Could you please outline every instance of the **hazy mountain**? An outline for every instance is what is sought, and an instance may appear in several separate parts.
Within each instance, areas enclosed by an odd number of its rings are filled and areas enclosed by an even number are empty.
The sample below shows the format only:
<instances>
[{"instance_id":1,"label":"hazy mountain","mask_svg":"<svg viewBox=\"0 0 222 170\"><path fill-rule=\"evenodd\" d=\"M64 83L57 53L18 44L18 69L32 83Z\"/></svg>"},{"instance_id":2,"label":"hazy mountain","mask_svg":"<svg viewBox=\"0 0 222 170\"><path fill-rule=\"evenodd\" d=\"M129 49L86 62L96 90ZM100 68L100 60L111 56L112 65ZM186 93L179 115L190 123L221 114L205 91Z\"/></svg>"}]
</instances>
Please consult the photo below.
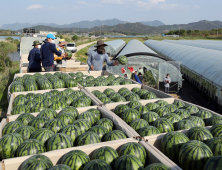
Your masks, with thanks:
<instances>
[{"instance_id":1,"label":"hazy mountain","mask_svg":"<svg viewBox=\"0 0 222 170\"><path fill-rule=\"evenodd\" d=\"M152 21L144 22L139 22L145 25L157 27L160 26L165 25L163 22L156 20Z\"/></svg>"}]
</instances>

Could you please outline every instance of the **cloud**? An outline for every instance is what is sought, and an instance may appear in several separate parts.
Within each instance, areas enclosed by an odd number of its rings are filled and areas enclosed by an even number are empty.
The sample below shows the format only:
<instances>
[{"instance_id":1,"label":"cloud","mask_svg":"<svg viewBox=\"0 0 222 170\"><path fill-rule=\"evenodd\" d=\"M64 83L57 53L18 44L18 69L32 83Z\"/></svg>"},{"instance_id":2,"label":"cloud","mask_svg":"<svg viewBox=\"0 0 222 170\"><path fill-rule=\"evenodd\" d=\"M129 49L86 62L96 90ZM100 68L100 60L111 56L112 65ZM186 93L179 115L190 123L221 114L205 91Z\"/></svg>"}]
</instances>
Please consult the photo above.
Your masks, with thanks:
<instances>
[{"instance_id":1,"label":"cloud","mask_svg":"<svg viewBox=\"0 0 222 170\"><path fill-rule=\"evenodd\" d=\"M43 8L43 6L41 5L36 4L28 6L27 10L28 8L28 10L35 9Z\"/></svg>"},{"instance_id":2,"label":"cloud","mask_svg":"<svg viewBox=\"0 0 222 170\"><path fill-rule=\"evenodd\" d=\"M124 4L125 3L135 1L133 0L101 0L101 3L114 4Z\"/></svg>"},{"instance_id":3,"label":"cloud","mask_svg":"<svg viewBox=\"0 0 222 170\"><path fill-rule=\"evenodd\" d=\"M160 2L165 2L165 0L149 0L150 3L155 4L159 3Z\"/></svg>"},{"instance_id":4,"label":"cloud","mask_svg":"<svg viewBox=\"0 0 222 170\"><path fill-rule=\"evenodd\" d=\"M201 8L197 5L195 5L193 6L197 9Z\"/></svg>"}]
</instances>

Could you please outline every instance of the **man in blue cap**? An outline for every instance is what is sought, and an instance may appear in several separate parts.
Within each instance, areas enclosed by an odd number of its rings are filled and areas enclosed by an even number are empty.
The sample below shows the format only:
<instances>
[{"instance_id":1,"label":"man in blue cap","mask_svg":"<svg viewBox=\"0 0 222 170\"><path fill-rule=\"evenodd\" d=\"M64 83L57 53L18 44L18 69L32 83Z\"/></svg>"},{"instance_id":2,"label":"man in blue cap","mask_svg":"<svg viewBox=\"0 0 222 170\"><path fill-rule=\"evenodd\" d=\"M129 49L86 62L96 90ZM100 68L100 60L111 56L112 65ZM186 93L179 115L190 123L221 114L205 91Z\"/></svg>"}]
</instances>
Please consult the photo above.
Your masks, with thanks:
<instances>
[{"instance_id":1,"label":"man in blue cap","mask_svg":"<svg viewBox=\"0 0 222 170\"><path fill-rule=\"evenodd\" d=\"M65 55L60 53L56 48L55 44L54 43L55 36L52 34L48 34L47 36L47 40L43 46L41 48L42 64L42 65L44 68L46 72L51 72L53 71L54 57L54 53L58 56L60 56L64 58L65 56Z\"/></svg>"}]
</instances>

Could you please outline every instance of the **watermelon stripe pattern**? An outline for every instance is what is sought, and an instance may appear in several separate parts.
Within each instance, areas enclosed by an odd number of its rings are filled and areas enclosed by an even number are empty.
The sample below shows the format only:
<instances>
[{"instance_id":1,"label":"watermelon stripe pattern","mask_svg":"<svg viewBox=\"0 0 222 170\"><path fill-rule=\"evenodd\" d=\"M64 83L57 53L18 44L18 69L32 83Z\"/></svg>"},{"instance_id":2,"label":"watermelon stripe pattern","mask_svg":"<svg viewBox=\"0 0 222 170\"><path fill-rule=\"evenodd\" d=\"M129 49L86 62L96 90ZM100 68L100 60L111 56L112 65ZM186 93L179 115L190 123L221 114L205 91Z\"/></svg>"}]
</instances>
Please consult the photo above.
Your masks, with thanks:
<instances>
[{"instance_id":1,"label":"watermelon stripe pattern","mask_svg":"<svg viewBox=\"0 0 222 170\"><path fill-rule=\"evenodd\" d=\"M144 127L149 125L147 121L142 119L137 119L132 122L130 124L131 127L138 132L140 129Z\"/></svg>"},{"instance_id":2,"label":"watermelon stripe pattern","mask_svg":"<svg viewBox=\"0 0 222 170\"><path fill-rule=\"evenodd\" d=\"M215 156L211 158L206 162L206 163L203 170L220 170L222 166L221 163L222 165L222 156Z\"/></svg>"},{"instance_id":3,"label":"watermelon stripe pattern","mask_svg":"<svg viewBox=\"0 0 222 170\"><path fill-rule=\"evenodd\" d=\"M125 134L123 134L125 133L119 130L114 130L106 134L103 138L103 140L104 142L109 141L123 139L127 138Z\"/></svg>"},{"instance_id":4,"label":"watermelon stripe pattern","mask_svg":"<svg viewBox=\"0 0 222 170\"><path fill-rule=\"evenodd\" d=\"M17 121L13 121L11 122L10 122L4 126L3 131L2 129L2 134L3 136L7 134L15 132L18 128L24 126L21 122Z\"/></svg>"},{"instance_id":5,"label":"watermelon stripe pattern","mask_svg":"<svg viewBox=\"0 0 222 170\"><path fill-rule=\"evenodd\" d=\"M156 120L155 120L153 124L153 126L154 126L162 133L164 133L174 131L174 127L170 120L169 120L165 118L160 118Z\"/></svg>"},{"instance_id":6,"label":"watermelon stripe pattern","mask_svg":"<svg viewBox=\"0 0 222 170\"><path fill-rule=\"evenodd\" d=\"M89 144L100 143L101 141L100 137L95 133L90 131L89 131L85 133L84 133L78 137L76 142L77 146L87 145Z\"/></svg>"},{"instance_id":7,"label":"watermelon stripe pattern","mask_svg":"<svg viewBox=\"0 0 222 170\"><path fill-rule=\"evenodd\" d=\"M30 138L31 134L33 134L33 133L35 130L35 128L31 126L21 126L23 127L18 127L20 128L16 129L15 133L17 133L23 136L23 139L26 140Z\"/></svg>"},{"instance_id":8,"label":"watermelon stripe pattern","mask_svg":"<svg viewBox=\"0 0 222 170\"><path fill-rule=\"evenodd\" d=\"M212 138L213 138L213 136L207 129L200 127L195 127L191 128L190 130L188 130L186 134L189 139L192 140L197 140L203 142L208 140Z\"/></svg>"},{"instance_id":9,"label":"watermelon stripe pattern","mask_svg":"<svg viewBox=\"0 0 222 170\"><path fill-rule=\"evenodd\" d=\"M143 164L140 160L140 159L135 156L131 155L124 155L119 158L117 160L115 164L115 170L143 170L144 168Z\"/></svg>"},{"instance_id":10,"label":"watermelon stripe pattern","mask_svg":"<svg viewBox=\"0 0 222 170\"><path fill-rule=\"evenodd\" d=\"M58 164L60 165L56 165L48 169L49 170L72 170L69 166L62 164Z\"/></svg>"},{"instance_id":11,"label":"watermelon stripe pattern","mask_svg":"<svg viewBox=\"0 0 222 170\"><path fill-rule=\"evenodd\" d=\"M139 130L140 137L141 136L142 137L149 136L153 135L160 134L160 132L156 127L152 126L146 126L142 128Z\"/></svg>"},{"instance_id":12,"label":"watermelon stripe pattern","mask_svg":"<svg viewBox=\"0 0 222 170\"><path fill-rule=\"evenodd\" d=\"M128 58L125 56L119 56L118 58L118 62L122 65L126 65L128 62Z\"/></svg>"},{"instance_id":13,"label":"watermelon stripe pattern","mask_svg":"<svg viewBox=\"0 0 222 170\"><path fill-rule=\"evenodd\" d=\"M213 126L210 128L210 130L211 134L215 137L222 137L222 124L217 124Z\"/></svg>"},{"instance_id":14,"label":"watermelon stripe pattern","mask_svg":"<svg viewBox=\"0 0 222 170\"><path fill-rule=\"evenodd\" d=\"M46 141L55 134L54 132L46 128L42 128L37 130L30 136L30 139L36 139L40 141L41 141L44 145Z\"/></svg>"},{"instance_id":15,"label":"watermelon stripe pattern","mask_svg":"<svg viewBox=\"0 0 222 170\"><path fill-rule=\"evenodd\" d=\"M170 168L165 165L161 163L153 163L155 164L151 164L144 169L145 170L171 170L171 168Z\"/></svg>"},{"instance_id":16,"label":"watermelon stripe pattern","mask_svg":"<svg viewBox=\"0 0 222 170\"><path fill-rule=\"evenodd\" d=\"M74 125L69 125L65 127L60 130L60 133L64 133L71 137L72 141L74 142L76 139L81 133L81 131L79 127Z\"/></svg>"},{"instance_id":17,"label":"watermelon stripe pattern","mask_svg":"<svg viewBox=\"0 0 222 170\"><path fill-rule=\"evenodd\" d=\"M213 153L214 156L221 156L222 154L222 137L215 137L217 138L213 138L207 141L207 143L206 143L209 148L210 148Z\"/></svg>"},{"instance_id":18,"label":"watermelon stripe pattern","mask_svg":"<svg viewBox=\"0 0 222 170\"><path fill-rule=\"evenodd\" d=\"M97 160L93 160L87 163L83 170L112 170L111 166L104 161L99 159L95 159Z\"/></svg>"}]
</instances>

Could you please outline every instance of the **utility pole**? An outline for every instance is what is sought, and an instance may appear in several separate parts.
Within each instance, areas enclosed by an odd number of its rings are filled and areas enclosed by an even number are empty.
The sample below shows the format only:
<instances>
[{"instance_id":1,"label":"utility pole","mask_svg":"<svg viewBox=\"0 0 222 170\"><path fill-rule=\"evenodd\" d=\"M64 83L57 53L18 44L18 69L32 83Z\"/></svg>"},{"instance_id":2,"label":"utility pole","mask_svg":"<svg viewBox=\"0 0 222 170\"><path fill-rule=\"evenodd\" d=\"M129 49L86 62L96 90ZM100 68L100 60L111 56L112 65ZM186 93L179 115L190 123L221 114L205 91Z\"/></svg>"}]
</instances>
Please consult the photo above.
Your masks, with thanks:
<instances>
[{"instance_id":1,"label":"utility pole","mask_svg":"<svg viewBox=\"0 0 222 170\"><path fill-rule=\"evenodd\" d=\"M218 27L217 29L217 38L218 36Z\"/></svg>"}]
</instances>

